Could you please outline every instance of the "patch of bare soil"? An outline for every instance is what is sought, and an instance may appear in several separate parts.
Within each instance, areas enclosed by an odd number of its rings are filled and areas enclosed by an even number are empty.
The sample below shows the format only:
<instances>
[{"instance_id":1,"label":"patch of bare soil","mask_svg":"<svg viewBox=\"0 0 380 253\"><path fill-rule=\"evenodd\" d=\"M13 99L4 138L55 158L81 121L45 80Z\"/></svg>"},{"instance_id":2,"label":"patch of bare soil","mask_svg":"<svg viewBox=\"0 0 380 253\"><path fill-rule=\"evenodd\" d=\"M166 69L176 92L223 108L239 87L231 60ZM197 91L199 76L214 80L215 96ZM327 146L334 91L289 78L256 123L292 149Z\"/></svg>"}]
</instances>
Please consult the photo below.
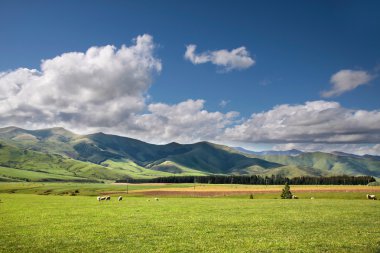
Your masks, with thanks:
<instances>
[{"instance_id":1,"label":"patch of bare soil","mask_svg":"<svg viewBox=\"0 0 380 253\"><path fill-rule=\"evenodd\" d=\"M133 185L148 186L153 186L172 185L172 183L110 183L113 185Z\"/></svg>"},{"instance_id":2,"label":"patch of bare soil","mask_svg":"<svg viewBox=\"0 0 380 253\"><path fill-rule=\"evenodd\" d=\"M149 196L186 196L203 197L226 196L236 195L253 194L262 194L277 193L281 192L282 187L254 188L245 187L243 188L237 188L229 187L231 188L217 186L213 187L212 187L186 188L175 188L157 189L153 189L139 190L131 191L131 193L144 195ZM370 188L366 186L316 186L315 187L311 186L304 187L300 186L292 187L292 191L299 193L326 192L370 192L380 192L380 187L373 188L373 187Z\"/></svg>"}]
</instances>

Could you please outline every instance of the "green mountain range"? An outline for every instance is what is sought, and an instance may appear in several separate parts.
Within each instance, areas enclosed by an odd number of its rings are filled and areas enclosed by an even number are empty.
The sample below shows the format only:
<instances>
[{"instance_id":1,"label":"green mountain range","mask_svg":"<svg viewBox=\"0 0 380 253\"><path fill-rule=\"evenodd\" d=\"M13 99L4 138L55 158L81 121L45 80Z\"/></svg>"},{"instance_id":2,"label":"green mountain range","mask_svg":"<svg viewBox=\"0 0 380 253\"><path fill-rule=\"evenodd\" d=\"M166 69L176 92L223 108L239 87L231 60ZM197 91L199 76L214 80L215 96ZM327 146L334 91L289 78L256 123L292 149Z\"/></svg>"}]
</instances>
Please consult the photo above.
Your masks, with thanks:
<instances>
[{"instance_id":1,"label":"green mountain range","mask_svg":"<svg viewBox=\"0 0 380 253\"><path fill-rule=\"evenodd\" d=\"M156 145L130 138L100 133L85 135L77 135L63 128L54 128L38 130L27 130L15 127L0 128L0 180L5 181L23 180L40 181L95 181L124 179L129 177L136 178L147 178L180 175L201 175L218 174L225 175L229 174L242 175L280 175L289 177L302 176L351 175L368 175L380 177L380 160L376 157L321 153L321 152L286 155L266 155L253 154L225 146L206 142L187 144L170 143L165 145Z\"/></svg>"}]
</instances>

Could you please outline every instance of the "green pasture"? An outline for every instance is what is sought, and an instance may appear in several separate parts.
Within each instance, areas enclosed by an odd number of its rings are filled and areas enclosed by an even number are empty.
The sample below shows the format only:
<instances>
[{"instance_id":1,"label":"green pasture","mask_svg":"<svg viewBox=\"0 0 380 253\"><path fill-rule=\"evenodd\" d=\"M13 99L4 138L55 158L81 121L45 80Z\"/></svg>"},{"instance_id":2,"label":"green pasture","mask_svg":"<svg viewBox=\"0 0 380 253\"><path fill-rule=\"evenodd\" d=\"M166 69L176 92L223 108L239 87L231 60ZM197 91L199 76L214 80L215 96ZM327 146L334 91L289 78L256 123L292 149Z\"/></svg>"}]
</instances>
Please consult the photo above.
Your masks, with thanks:
<instances>
[{"instance_id":1,"label":"green pasture","mask_svg":"<svg viewBox=\"0 0 380 253\"><path fill-rule=\"evenodd\" d=\"M98 202L94 196L68 196L1 193L0 198L0 252L380 252L380 201L325 199L301 199L297 200L220 198L159 198L158 202L151 197L133 197L125 196L121 203L112 198L109 202Z\"/></svg>"},{"instance_id":2,"label":"green pasture","mask_svg":"<svg viewBox=\"0 0 380 253\"><path fill-rule=\"evenodd\" d=\"M10 183L0 183L0 193L20 193L27 194L50 195L73 195L96 196L103 194L101 193L108 192L123 192L136 190L151 189L163 188L180 187L189 187L193 184L179 184L174 186L172 185L162 185L158 184L154 185L147 185L131 184L127 185L117 184L86 183L47 183L35 182L31 183L17 182L12 182Z\"/></svg>"},{"instance_id":3,"label":"green pasture","mask_svg":"<svg viewBox=\"0 0 380 253\"><path fill-rule=\"evenodd\" d=\"M10 178L11 179L15 181L22 181L26 180L35 181L44 181L42 180L51 181L80 181L80 180L84 181L88 180L87 178L83 178L66 175L63 175L45 172L31 171L11 168L5 167L0 166L0 175L7 178L7 182Z\"/></svg>"},{"instance_id":4,"label":"green pasture","mask_svg":"<svg viewBox=\"0 0 380 253\"><path fill-rule=\"evenodd\" d=\"M154 168L147 168L140 166L135 163L131 161L119 161L107 160L101 164L105 166L110 169L118 172L127 176L129 176L135 179L145 179L159 177L165 177L178 175L185 176L203 176L207 174L200 171L193 170L180 165L174 164L176 163L165 162L159 165ZM170 166L175 167L176 171L170 171Z\"/></svg>"},{"instance_id":5,"label":"green pasture","mask_svg":"<svg viewBox=\"0 0 380 253\"><path fill-rule=\"evenodd\" d=\"M134 193L133 190L150 190L161 189L170 190L170 188L189 188L193 189L194 184L185 183L179 184L127 184L109 184L105 183L55 182L2 182L0 185L0 193L15 193L45 195L55 195L98 196L106 193L108 195L126 195L127 189L130 196L142 196L142 193ZM335 186L321 185L319 186L307 185L301 186L291 186L291 191L301 199L333 199L364 200L367 193L372 194L379 192L379 186L365 186L366 192L360 191L364 186ZM201 189L212 190L218 189L222 191L227 191L236 189L240 189L246 191L245 193L237 193L217 196L220 198L227 198L246 199L250 197L248 192L252 189L253 199L279 199L280 197L282 186L276 185L224 185L202 184L195 184L195 190ZM172 198L185 197L198 197L197 192L188 191L185 196L182 193L170 195ZM273 191L266 193L255 193L255 190L268 190ZM331 191L331 187L341 191ZM298 191L302 188L302 192Z\"/></svg>"}]
</instances>

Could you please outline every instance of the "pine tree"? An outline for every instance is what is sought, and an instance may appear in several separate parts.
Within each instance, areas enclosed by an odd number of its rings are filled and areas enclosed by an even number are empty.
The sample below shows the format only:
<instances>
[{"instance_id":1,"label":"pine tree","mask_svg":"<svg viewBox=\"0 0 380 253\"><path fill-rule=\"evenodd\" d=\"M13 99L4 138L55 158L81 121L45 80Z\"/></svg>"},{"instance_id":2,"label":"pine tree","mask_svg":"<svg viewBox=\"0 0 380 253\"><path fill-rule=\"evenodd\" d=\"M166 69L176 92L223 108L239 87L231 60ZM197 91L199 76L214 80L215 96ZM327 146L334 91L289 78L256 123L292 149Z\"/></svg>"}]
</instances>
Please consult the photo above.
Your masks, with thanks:
<instances>
[{"instance_id":1,"label":"pine tree","mask_svg":"<svg viewBox=\"0 0 380 253\"><path fill-rule=\"evenodd\" d=\"M292 194L290 190L290 187L286 181L284 188L282 190L281 198L284 199L292 199Z\"/></svg>"}]
</instances>

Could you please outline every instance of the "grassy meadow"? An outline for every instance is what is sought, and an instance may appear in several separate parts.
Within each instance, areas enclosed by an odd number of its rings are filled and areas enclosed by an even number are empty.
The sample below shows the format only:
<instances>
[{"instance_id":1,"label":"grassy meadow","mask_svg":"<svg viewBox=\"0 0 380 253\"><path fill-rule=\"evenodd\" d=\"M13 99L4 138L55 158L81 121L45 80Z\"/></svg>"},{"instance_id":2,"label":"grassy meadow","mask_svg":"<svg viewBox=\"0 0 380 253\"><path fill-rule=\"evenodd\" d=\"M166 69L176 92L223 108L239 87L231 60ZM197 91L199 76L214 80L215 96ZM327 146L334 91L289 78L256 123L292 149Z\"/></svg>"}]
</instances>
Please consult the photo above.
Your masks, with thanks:
<instances>
[{"instance_id":1,"label":"grassy meadow","mask_svg":"<svg viewBox=\"0 0 380 253\"><path fill-rule=\"evenodd\" d=\"M196 190L203 191L223 188L232 190L250 188L257 191L252 200L246 194L217 197L172 197L160 196L157 202L153 196L141 194L145 191L167 191L180 189L191 192L192 184L170 185L129 185L130 194L122 193L127 185L63 183L1 183L0 188L0 252L380 252L380 201L370 201L363 198L365 194L357 189L361 198L348 198L355 187L344 191L326 191L337 188L322 187L327 190L315 192L316 199L310 199L306 192L303 198L296 200L280 200L275 192L259 193L266 186L207 186L197 185ZM95 195L112 192L125 197L120 203L114 197L108 202L97 202ZM61 193L78 190L77 197ZM280 189L280 186L271 186L269 190ZM310 186L309 191L315 190Z\"/></svg>"}]
</instances>

